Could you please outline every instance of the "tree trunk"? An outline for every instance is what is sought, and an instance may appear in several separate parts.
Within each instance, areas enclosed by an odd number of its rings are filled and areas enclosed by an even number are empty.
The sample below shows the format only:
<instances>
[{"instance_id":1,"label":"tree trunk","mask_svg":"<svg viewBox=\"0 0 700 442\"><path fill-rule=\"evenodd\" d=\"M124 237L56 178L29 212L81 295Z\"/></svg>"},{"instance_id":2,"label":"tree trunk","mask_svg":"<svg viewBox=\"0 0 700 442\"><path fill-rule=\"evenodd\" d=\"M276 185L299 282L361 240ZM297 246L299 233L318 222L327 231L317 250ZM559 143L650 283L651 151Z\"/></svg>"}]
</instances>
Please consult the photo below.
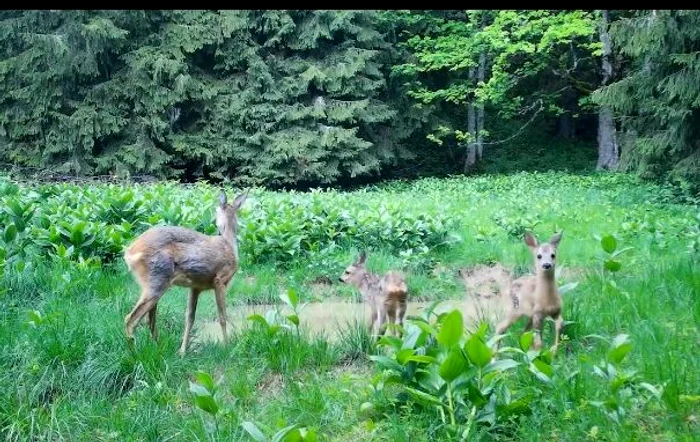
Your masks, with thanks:
<instances>
[{"instance_id":1,"label":"tree trunk","mask_svg":"<svg viewBox=\"0 0 700 442\"><path fill-rule=\"evenodd\" d=\"M467 172L476 162L476 150L477 145L476 140L476 107L473 99L468 103L467 112L467 129L470 136L467 146L467 149L464 167L464 172ZM470 68L468 73L470 82L472 84L475 77L475 72L474 68Z\"/></svg>"},{"instance_id":2,"label":"tree trunk","mask_svg":"<svg viewBox=\"0 0 700 442\"><path fill-rule=\"evenodd\" d=\"M599 147L599 153L597 165L597 170L616 170L618 166L619 156L619 150L617 139L616 129L611 108L607 106L602 106L599 111L598 141ZM612 53L612 47L610 38L608 33L609 17L607 10L602 10L599 26L599 33L603 51L602 60L602 80L601 85L604 87L613 76Z\"/></svg>"},{"instance_id":3,"label":"tree trunk","mask_svg":"<svg viewBox=\"0 0 700 442\"><path fill-rule=\"evenodd\" d=\"M483 156L483 133L485 120L485 116L483 103L479 103L477 108L476 123L476 141L477 159L481 160ZM477 73L477 82L484 82L485 78L486 56L485 52L481 52L479 58L479 63Z\"/></svg>"},{"instance_id":4,"label":"tree trunk","mask_svg":"<svg viewBox=\"0 0 700 442\"><path fill-rule=\"evenodd\" d=\"M577 97L575 91L570 86L564 90L562 95L564 111L558 118L558 137L566 139L571 139L575 138L576 128L576 123L573 117L573 110L575 106Z\"/></svg>"}]
</instances>

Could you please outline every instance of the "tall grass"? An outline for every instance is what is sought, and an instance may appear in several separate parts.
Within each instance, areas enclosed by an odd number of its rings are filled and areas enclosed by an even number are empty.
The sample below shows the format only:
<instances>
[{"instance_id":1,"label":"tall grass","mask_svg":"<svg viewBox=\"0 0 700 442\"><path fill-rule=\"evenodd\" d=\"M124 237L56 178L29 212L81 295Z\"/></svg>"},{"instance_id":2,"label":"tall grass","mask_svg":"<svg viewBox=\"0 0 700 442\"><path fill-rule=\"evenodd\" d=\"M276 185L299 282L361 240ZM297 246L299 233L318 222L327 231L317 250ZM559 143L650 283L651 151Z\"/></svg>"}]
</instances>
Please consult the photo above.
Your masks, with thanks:
<instances>
[{"instance_id":1,"label":"tall grass","mask_svg":"<svg viewBox=\"0 0 700 442\"><path fill-rule=\"evenodd\" d=\"M700 381L698 342L700 318L700 272L695 245L700 231L697 207L677 204L670 190L641 183L625 175L581 177L557 173L396 182L347 193L290 194L258 191L259 206L284 207L290 199L318 206L318 214L339 201L368 211L387 203L413 215L447 216L458 220L448 233L460 240L443 247L410 244L372 247L372 237L359 232L355 242L318 243L319 250L282 263L270 259L253 262L242 247L243 264L228 293L228 305L276 303L279 293L294 287L302 301L333 297L357 300L355 291L335 281L362 248L369 248L369 267L377 272L399 267L408 273L412 299L428 300L461 297L464 291L455 274L459 268L498 261L520 273L529 271L531 258L521 239L523 229L532 229L542 237L564 228L557 265L583 270L577 288L565 294L566 341L554 362L555 373L550 384L536 384L527 376L513 376L511 385L535 386L541 393L527 415L494 428L478 427L478 440L693 440L698 432ZM378 352L360 324L339 325L338 339L294 329L277 334L274 340L252 323L235 329L227 343L198 342L183 359L176 354L184 325L185 289L174 288L159 302L159 341L154 343L145 327L138 327L134 352L125 343L122 320L137 298L137 286L120 261L100 266L81 264L78 259L42 256L16 268L16 261L6 266L0 291L0 432L5 440L251 440L240 424L252 420L268 435L291 423L315 430L321 440L451 440L432 412L408 403L399 408L383 406L370 386L378 372L367 356ZM605 386L592 367L604 358L608 347L596 335L609 339L621 333L628 334L634 347L624 365L648 383L662 388L661 400L644 403L626 402L627 415L617 422L592 404L605 396ZM210 373L217 383L216 400L221 409L214 419L196 406L188 384L200 370ZM212 189L205 186L189 189L168 188L187 209L183 223L195 228L204 217L193 214ZM615 273L604 270L605 256L595 235L613 234L622 247L634 247L620 258L622 269ZM202 297L194 329L216 314L213 296ZM80 189L55 189L56 205L65 191L65 212L69 212ZM521 324L505 342L515 345ZM87 189L88 195L100 195L101 189ZM261 219L250 207L248 219ZM543 338L551 341L550 328Z\"/></svg>"}]
</instances>

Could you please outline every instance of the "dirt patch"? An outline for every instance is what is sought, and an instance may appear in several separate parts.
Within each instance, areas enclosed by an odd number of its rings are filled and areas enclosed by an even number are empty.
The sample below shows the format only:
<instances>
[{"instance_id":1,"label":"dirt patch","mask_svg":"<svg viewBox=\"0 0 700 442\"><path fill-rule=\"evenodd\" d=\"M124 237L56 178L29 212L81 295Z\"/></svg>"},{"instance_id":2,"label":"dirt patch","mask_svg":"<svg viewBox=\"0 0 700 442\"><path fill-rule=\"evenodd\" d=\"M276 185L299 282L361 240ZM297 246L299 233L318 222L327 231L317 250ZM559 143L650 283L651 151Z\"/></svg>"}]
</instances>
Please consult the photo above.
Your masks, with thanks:
<instances>
[{"instance_id":1,"label":"dirt patch","mask_svg":"<svg viewBox=\"0 0 700 442\"><path fill-rule=\"evenodd\" d=\"M465 286L466 294L462 299L445 300L438 304L433 312L438 313L459 309L463 314L466 327L471 328L476 326L483 320L493 323L503 316L508 304L507 295L512 276L503 266L495 265L480 265L472 268L459 270L459 274ZM340 332L351 326L356 322L367 323L370 308L365 303L330 298L324 301L308 303L299 313L300 327L313 335L322 334L332 342L340 336ZM249 323L247 317L256 313L264 316L269 311L279 308L281 313L289 314L288 307L280 305L260 304L238 306L228 309L229 329L234 330L239 329ZM195 322L193 341L221 341L221 326L213 317L210 321ZM409 300L406 316L422 316L427 308L434 302L413 302ZM312 288L315 284L319 290L328 290L332 287L326 281L320 280L312 282Z\"/></svg>"},{"instance_id":2,"label":"dirt patch","mask_svg":"<svg viewBox=\"0 0 700 442\"><path fill-rule=\"evenodd\" d=\"M284 378L281 374L272 372L267 374L261 378L257 385L257 391L259 395L258 399L262 401L264 399L269 397L274 396L281 392L284 387L285 383Z\"/></svg>"},{"instance_id":3,"label":"dirt patch","mask_svg":"<svg viewBox=\"0 0 700 442\"><path fill-rule=\"evenodd\" d=\"M472 268L468 268L460 269L458 272L465 286L468 295L478 299L489 299L493 297L497 298L507 292L513 278L511 273L498 263L493 265L478 265Z\"/></svg>"}]
</instances>

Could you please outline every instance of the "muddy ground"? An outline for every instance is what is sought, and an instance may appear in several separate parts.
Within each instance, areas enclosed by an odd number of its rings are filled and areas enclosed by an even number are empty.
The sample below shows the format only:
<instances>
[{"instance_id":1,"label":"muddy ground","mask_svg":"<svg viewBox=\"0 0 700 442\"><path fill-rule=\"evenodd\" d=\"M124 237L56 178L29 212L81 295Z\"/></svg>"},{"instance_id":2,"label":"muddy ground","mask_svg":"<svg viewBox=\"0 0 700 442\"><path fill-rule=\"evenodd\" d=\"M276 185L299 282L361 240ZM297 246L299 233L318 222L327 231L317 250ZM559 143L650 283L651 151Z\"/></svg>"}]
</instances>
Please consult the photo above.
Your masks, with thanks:
<instances>
[{"instance_id":1,"label":"muddy ground","mask_svg":"<svg viewBox=\"0 0 700 442\"><path fill-rule=\"evenodd\" d=\"M499 320L505 313L508 303L508 287L511 281L511 273L497 263L491 266L482 265L457 271L465 287L465 296L461 299L447 300L440 303L435 311L447 311L457 308L461 310L468 328L475 327L482 319L493 323ZM309 303L300 312L300 327L312 334L324 334L330 341L338 337L338 331L346 329L357 321L368 321L369 309L365 304L330 298L322 302ZM246 305L229 308L228 314L231 329L248 323L247 317L255 313L262 314L279 307L282 313L289 313L287 306L271 305ZM194 325L193 341L219 341L221 337L221 329L214 317ZM433 302L413 302L409 300L407 316L421 315Z\"/></svg>"}]
</instances>

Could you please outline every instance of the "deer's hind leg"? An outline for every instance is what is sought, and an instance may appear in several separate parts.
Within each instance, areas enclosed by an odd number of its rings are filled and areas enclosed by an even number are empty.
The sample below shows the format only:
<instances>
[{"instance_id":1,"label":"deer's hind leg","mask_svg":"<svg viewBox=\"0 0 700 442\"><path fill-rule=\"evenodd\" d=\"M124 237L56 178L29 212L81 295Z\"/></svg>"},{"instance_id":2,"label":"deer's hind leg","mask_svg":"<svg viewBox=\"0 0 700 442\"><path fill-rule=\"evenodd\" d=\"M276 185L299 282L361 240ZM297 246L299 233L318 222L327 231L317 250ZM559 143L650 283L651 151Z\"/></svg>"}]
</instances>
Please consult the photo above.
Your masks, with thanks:
<instances>
[{"instance_id":1,"label":"deer's hind leg","mask_svg":"<svg viewBox=\"0 0 700 442\"><path fill-rule=\"evenodd\" d=\"M141 295L135 306L132 310L125 318L125 331L129 340L133 341L134 338L133 333L134 329L145 314L150 312L154 308L158 301L169 287L174 271L174 265L171 259L163 260L151 262L159 265L147 269L142 264L137 270L138 280L142 290ZM155 314L154 312L152 328L155 327Z\"/></svg>"}]
</instances>

